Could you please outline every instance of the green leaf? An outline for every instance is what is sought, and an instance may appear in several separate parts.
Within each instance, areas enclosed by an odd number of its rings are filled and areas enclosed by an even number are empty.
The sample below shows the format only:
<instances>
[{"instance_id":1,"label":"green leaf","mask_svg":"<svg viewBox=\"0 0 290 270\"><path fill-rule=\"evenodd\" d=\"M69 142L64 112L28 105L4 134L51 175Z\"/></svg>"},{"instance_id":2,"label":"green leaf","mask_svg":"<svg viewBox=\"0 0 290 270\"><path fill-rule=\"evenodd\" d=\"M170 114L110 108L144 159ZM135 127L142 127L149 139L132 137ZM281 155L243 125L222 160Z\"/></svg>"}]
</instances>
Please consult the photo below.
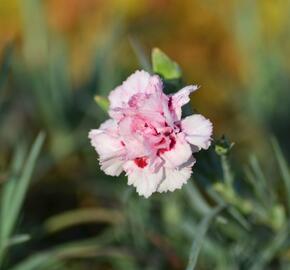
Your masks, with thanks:
<instances>
[{"instance_id":1,"label":"green leaf","mask_svg":"<svg viewBox=\"0 0 290 270\"><path fill-rule=\"evenodd\" d=\"M23 243L29 241L31 238L29 234L19 234L21 235L16 235L10 238L8 242L7 243L7 247L10 246L18 245Z\"/></svg>"},{"instance_id":2,"label":"green leaf","mask_svg":"<svg viewBox=\"0 0 290 270\"><path fill-rule=\"evenodd\" d=\"M123 217L120 211L101 208L89 208L85 209L80 209L68 211L54 216L49 218L45 223L45 227L48 232L53 233L62 230L69 228L67 227L76 226L82 224L96 222L104 222L114 224L119 224L123 221Z\"/></svg>"},{"instance_id":3,"label":"green leaf","mask_svg":"<svg viewBox=\"0 0 290 270\"><path fill-rule=\"evenodd\" d=\"M95 101L102 110L107 113L109 108L109 102L108 98L96 95L94 99Z\"/></svg>"},{"instance_id":4,"label":"green leaf","mask_svg":"<svg viewBox=\"0 0 290 270\"><path fill-rule=\"evenodd\" d=\"M0 216L0 242L2 242L2 237L3 227L5 227L6 218L10 213L10 209L11 203L13 199L13 195L17 182L17 177L20 175L26 155L26 148L24 144L20 143L16 148L16 150L13 159L11 163L11 167L9 172L10 176L9 177L5 182L1 191L1 195Z\"/></svg>"},{"instance_id":5,"label":"green leaf","mask_svg":"<svg viewBox=\"0 0 290 270\"><path fill-rule=\"evenodd\" d=\"M44 137L45 137L43 133L40 133L34 143L24 167L22 174L18 180L17 184L14 191L13 198L10 205L10 214L7 221L7 228L6 228L8 231L6 236L7 236L11 233L9 233L12 229L15 224L17 218L24 199L24 197L28 188L28 186L30 182L37 158L39 154L41 148L44 141Z\"/></svg>"},{"instance_id":6,"label":"green leaf","mask_svg":"<svg viewBox=\"0 0 290 270\"><path fill-rule=\"evenodd\" d=\"M189 206L191 206L193 210L194 210L201 214L208 214L210 211L210 207L199 191L196 186L193 182L191 182L187 184L184 189L186 194L188 198Z\"/></svg>"},{"instance_id":7,"label":"green leaf","mask_svg":"<svg viewBox=\"0 0 290 270\"><path fill-rule=\"evenodd\" d=\"M197 261L202 245L205 240L205 237L209 227L211 223L218 213L224 209L225 205L223 204L216 207L208 214L204 217L198 226L196 233L196 236L193 241L190 253L189 261L186 270L191 270L195 269L195 268Z\"/></svg>"},{"instance_id":8,"label":"green leaf","mask_svg":"<svg viewBox=\"0 0 290 270\"><path fill-rule=\"evenodd\" d=\"M276 139L272 138L272 143L274 151L277 161L280 171L286 190L286 194L288 206L288 210L290 210L290 174L288 166L286 160L278 143Z\"/></svg>"},{"instance_id":9,"label":"green leaf","mask_svg":"<svg viewBox=\"0 0 290 270\"><path fill-rule=\"evenodd\" d=\"M52 268L50 267L54 267L60 263L58 258L57 258L52 254L48 252L43 252L29 257L22 262L18 264L14 267L11 269L16 270L31 270L44 269L44 267L50 269Z\"/></svg>"},{"instance_id":10,"label":"green leaf","mask_svg":"<svg viewBox=\"0 0 290 270\"><path fill-rule=\"evenodd\" d=\"M122 250L117 248L104 246L104 243L100 243L97 239L91 238L90 239L80 240L57 246L53 249L40 252L32 255L15 265L11 270L32 270L47 269L51 269L56 266L67 260L77 258L91 258L102 257L100 258L108 257L123 260L125 259L130 260L132 259L130 254ZM113 237L112 234L111 232L111 237Z\"/></svg>"},{"instance_id":11,"label":"green leaf","mask_svg":"<svg viewBox=\"0 0 290 270\"><path fill-rule=\"evenodd\" d=\"M172 80L181 78L182 73L180 68L178 64L172 60L163 52L159 49L155 47L152 51L152 58L153 72L159 74L168 80Z\"/></svg>"},{"instance_id":12,"label":"green leaf","mask_svg":"<svg viewBox=\"0 0 290 270\"><path fill-rule=\"evenodd\" d=\"M10 238L18 218L24 198L28 188L36 162L38 156L40 152L45 137L43 133L40 133L36 139L32 147L28 157L21 174L19 178L12 179L14 182L8 182L8 188L3 190L9 194L1 194L6 201L4 203L5 208L9 207L9 211L6 209L4 209L6 217L1 221L0 234L0 266L3 260L6 250L8 242L9 244ZM20 166L20 164L16 164L15 166ZM19 157L20 161L22 159ZM3 215L3 212L0 214Z\"/></svg>"},{"instance_id":13,"label":"green leaf","mask_svg":"<svg viewBox=\"0 0 290 270\"><path fill-rule=\"evenodd\" d=\"M271 182L268 181L261 165L256 156L252 154L250 157L250 169L252 170L247 170L246 168L245 173L254 190L257 197L267 211L270 211L273 206L275 203L276 198L275 197L275 192L274 194L273 189L271 186Z\"/></svg>"},{"instance_id":14,"label":"green leaf","mask_svg":"<svg viewBox=\"0 0 290 270\"><path fill-rule=\"evenodd\" d=\"M278 205L274 205L271 209L270 221L273 228L277 231L281 229L284 225L286 221L286 217L285 208L282 206L284 205L276 204Z\"/></svg>"},{"instance_id":15,"label":"green leaf","mask_svg":"<svg viewBox=\"0 0 290 270\"><path fill-rule=\"evenodd\" d=\"M286 243L288 237L289 227L290 226L286 226L282 229L275 235L273 237L262 249L254 258L252 266L248 269L253 270L262 270L266 269L267 264L271 261L280 250L282 246Z\"/></svg>"}]
</instances>

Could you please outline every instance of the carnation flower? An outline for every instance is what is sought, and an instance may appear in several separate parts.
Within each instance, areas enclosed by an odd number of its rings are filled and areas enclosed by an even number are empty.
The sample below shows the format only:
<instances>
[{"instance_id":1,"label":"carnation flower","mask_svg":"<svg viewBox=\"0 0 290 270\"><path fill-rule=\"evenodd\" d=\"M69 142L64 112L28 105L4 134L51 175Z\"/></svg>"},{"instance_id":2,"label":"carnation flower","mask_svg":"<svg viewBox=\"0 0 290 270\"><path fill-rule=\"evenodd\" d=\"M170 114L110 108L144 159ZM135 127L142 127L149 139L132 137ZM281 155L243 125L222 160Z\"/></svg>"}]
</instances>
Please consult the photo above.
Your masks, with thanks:
<instances>
[{"instance_id":1,"label":"carnation flower","mask_svg":"<svg viewBox=\"0 0 290 270\"><path fill-rule=\"evenodd\" d=\"M109 98L110 103L109 114L111 118L103 123L99 128L90 131L89 136L92 145L98 154L101 168L106 174L113 176L119 176L123 170L128 177L128 184L134 186L139 194L148 198L153 192L160 192L173 191L182 187L190 178L195 160L192 154L202 149L206 149L211 145L212 123L200 114L192 115L182 119L181 107L190 101L189 95L199 87L194 85L186 86L173 95L166 95L163 91L163 83L159 76L150 74L144 71L137 71L124 82L110 93Z\"/></svg>"}]
</instances>

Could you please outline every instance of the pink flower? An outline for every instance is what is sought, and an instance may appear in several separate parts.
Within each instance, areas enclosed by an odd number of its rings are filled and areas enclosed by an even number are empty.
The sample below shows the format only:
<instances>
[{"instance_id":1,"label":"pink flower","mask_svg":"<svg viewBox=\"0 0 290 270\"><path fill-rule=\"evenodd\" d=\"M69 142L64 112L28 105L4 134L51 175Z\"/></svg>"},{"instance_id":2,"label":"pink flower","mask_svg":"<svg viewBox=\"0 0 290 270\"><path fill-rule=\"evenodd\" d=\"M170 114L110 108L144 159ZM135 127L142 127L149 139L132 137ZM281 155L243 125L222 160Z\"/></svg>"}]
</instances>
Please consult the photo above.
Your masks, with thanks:
<instances>
[{"instance_id":1,"label":"pink flower","mask_svg":"<svg viewBox=\"0 0 290 270\"><path fill-rule=\"evenodd\" d=\"M109 94L110 105L109 114L111 118L103 123L99 128L90 131L89 136L92 145L100 156L101 169L108 175L117 176L124 170L128 178L128 184L134 186L139 194L148 197L154 192L160 192L173 191L182 187L190 177L195 160L192 154L202 149L206 149L211 145L212 123L201 115L197 114L181 119L181 107L190 101L189 95L198 88L193 85L185 87L173 95L167 95L163 93L163 84L159 76L150 74L144 71L137 71L124 82Z\"/></svg>"}]
</instances>

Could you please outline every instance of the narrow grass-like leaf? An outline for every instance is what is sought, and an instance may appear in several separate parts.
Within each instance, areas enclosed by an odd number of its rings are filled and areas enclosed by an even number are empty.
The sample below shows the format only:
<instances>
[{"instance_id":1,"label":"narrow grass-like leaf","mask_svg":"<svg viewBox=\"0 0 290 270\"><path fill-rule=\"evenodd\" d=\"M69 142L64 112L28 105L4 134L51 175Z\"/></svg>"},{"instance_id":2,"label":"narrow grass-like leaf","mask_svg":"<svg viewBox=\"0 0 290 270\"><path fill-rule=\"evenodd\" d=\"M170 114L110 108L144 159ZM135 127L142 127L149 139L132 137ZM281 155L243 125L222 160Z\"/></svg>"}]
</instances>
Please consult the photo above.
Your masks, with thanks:
<instances>
[{"instance_id":1,"label":"narrow grass-like leaf","mask_svg":"<svg viewBox=\"0 0 290 270\"><path fill-rule=\"evenodd\" d=\"M0 266L3 261L3 258L6 251L7 244L15 226L24 199L35 165L38 156L44 140L44 134L40 133L36 139L32 147L26 162L25 163L22 173L17 181L13 182L13 186L9 187L8 193L9 197L6 194L5 198L9 203L9 205L6 205L5 216L1 225L1 234L0 257ZM9 206L9 212L8 210Z\"/></svg>"},{"instance_id":2,"label":"narrow grass-like leaf","mask_svg":"<svg viewBox=\"0 0 290 270\"><path fill-rule=\"evenodd\" d=\"M249 230L251 226L250 225L249 223L238 210L233 207L229 207L227 210L230 215L241 225L244 229ZM208 192L213 199L214 199L216 203L220 204L224 204L224 205L228 204L220 195L217 191L212 188L207 190L209 191Z\"/></svg>"},{"instance_id":3,"label":"narrow grass-like leaf","mask_svg":"<svg viewBox=\"0 0 290 270\"><path fill-rule=\"evenodd\" d=\"M135 55L136 55L141 67L145 70L149 72L153 71L152 70L150 63L147 56L146 55L144 51L144 50L139 42L136 38L132 37L130 37L129 40L132 47L134 51Z\"/></svg>"},{"instance_id":4,"label":"narrow grass-like leaf","mask_svg":"<svg viewBox=\"0 0 290 270\"><path fill-rule=\"evenodd\" d=\"M95 241L90 240L85 240L77 241L59 246L51 250L41 252L36 254L29 257L12 268L11 270L37 270L52 267L62 262L70 259L79 258L88 258L105 257L109 257L123 259L125 258L130 259L130 255L122 250L117 249L108 247L104 248L104 246L99 244Z\"/></svg>"},{"instance_id":5,"label":"narrow grass-like leaf","mask_svg":"<svg viewBox=\"0 0 290 270\"><path fill-rule=\"evenodd\" d=\"M12 270L31 270L44 269L44 267L48 268L49 267L55 267L59 262L58 258L54 257L53 254L52 254L48 252L47 253L43 252L44 253L37 254L33 256L30 257L24 261L12 268Z\"/></svg>"},{"instance_id":6,"label":"narrow grass-like leaf","mask_svg":"<svg viewBox=\"0 0 290 270\"><path fill-rule=\"evenodd\" d=\"M0 221L0 243L2 239L2 232L3 226L5 227L4 223L6 222L6 218L10 213L9 208L10 210L11 203L13 199L13 194L15 187L17 183L17 178L20 174L25 158L26 153L24 144L19 144L16 149L16 151L14 155L9 173L10 173L10 177L5 181L1 194L1 199L0 212L1 216Z\"/></svg>"},{"instance_id":7,"label":"narrow grass-like leaf","mask_svg":"<svg viewBox=\"0 0 290 270\"><path fill-rule=\"evenodd\" d=\"M250 158L250 162L251 166L252 169L255 174L256 179L255 184L254 182L255 187L259 193L259 197L261 198L264 205L268 206L273 204L273 197L270 191L271 189L267 188L269 187L269 183L268 183L264 173L263 172L261 167L256 156L252 155Z\"/></svg>"},{"instance_id":8,"label":"narrow grass-like leaf","mask_svg":"<svg viewBox=\"0 0 290 270\"><path fill-rule=\"evenodd\" d=\"M247 167L244 170L245 175L246 179L252 187L253 189L253 195L256 196L257 200L258 200L263 203L264 206L265 200L265 192L264 188L259 182L259 178L257 178L257 174L256 176L254 172L253 172L251 168Z\"/></svg>"},{"instance_id":9,"label":"narrow grass-like leaf","mask_svg":"<svg viewBox=\"0 0 290 270\"><path fill-rule=\"evenodd\" d=\"M31 239L30 235L26 234L22 234L20 235L16 235L10 238L9 241L7 241L6 245L7 247L21 244L30 240Z\"/></svg>"},{"instance_id":10,"label":"narrow grass-like leaf","mask_svg":"<svg viewBox=\"0 0 290 270\"><path fill-rule=\"evenodd\" d=\"M273 259L275 255L283 245L286 241L289 235L289 226L285 226L285 228L281 229L268 243L264 248L258 255L253 258L254 262L250 268L250 270L262 270L266 269L267 264Z\"/></svg>"},{"instance_id":11,"label":"narrow grass-like leaf","mask_svg":"<svg viewBox=\"0 0 290 270\"><path fill-rule=\"evenodd\" d=\"M97 222L104 222L114 224L118 224L123 221L123 217L120 212L116 210L102 209L97 209L91 208L89 209L81 209L69 211L59 214L50 218L46 221L44 226L48 232L53 233L65 229L69 227L78 225L86 223Z\"/></svg>"},{"instance_id":12,"label":"narrow grass-like leaf","mask_svg":"<svg viewBox=\"0 0 290 270\"><path fill-rule=\"evenodd\" d=\"M206 214L210 212L210 208L206 201L205 201L200 193L194 184L190 182L185 187L185 192L188 198L190 204L192 208L201 214Z\"/></svg>"},{"instance_id":13,"label":"narrow grass-like leaf","mask_svg":"<svg viewBox=\"0 0 290 270\"><path fill-rule=\"evenodd\" d=\"M234 179L230 166L229 162L228 157L227 155L222 155L221 158L221 163L223 172L224 180L228 187L232 187Z\"/></svg>"},{"instance_id":14,"label":"narrow grass-like leaf","mask_svg":"<svg viewBox=\"0 0 290 270\"><path fill-rule=\"evenodd\" d=\"M211 212L204 217L198 226L195 239L193 241L190 253L189 261L186 270L191 270L195 269L195 268L200 251L204 240L208 229L212 221L220 211L224 209L225 205L222 204L213 209Z\"/></svg>"},{"instance_id":15,"label":"narrow grass-like leaf","mask_svg":"<svg viewBox=\"0 0 290 270\"><path fill-rule=\"evenodd\" d=\"M263 172L256 156L255 155L251 155L250 159L250 163L252 168L259 180L265 188L267 185L267 181Z\"/></svg>"},{"instance_id":16,"label":"narrow grass-like leaf","mask_svg":"<svg viewBox=\"0 0 290 270\"><path fill-rule=\"evenodd\" d=\"M13 193L13 200L11 200L10 211L10 215L6 217L6 225L4 233L5 237L9 237L12 230L14 226L24 199L24 197L28 188L29 183L35 166L36 161L45 138L44 134L40 133L36 139L29 154L28 158L24 166L23 172L17 182L17 184Z\"/></svg>"},{"instance_id":17,"label":"narrow grass-like leaf","mask_svg":"<svg viewBox=\"0 0 290 270\"><path fill-rule=\"evenodd\" d=\"M248 231L250 231L251 227L250 223L247 220L237 209L233 207L229 207L228 211L234 219Z\"/></svg>"},{"instance_id":18,"label":"narrow grass-like leaf","mask_svg":"<svg viewBox=\"0 0 290 270\"><path fill-rule=\"evenodd\" d=\"M228 251L225 246L221 246L219 242L215 240L210 238L206 238L206 239L203 243L203 250L205 255L210 257L210 258L219 263L216 265L224 265L224 260L228 258L226 258L226 254L228 254ZM193 220L191 221L183 221L180 225L181 230L185 233L185 237L192 238L193 238L197 235L195 234L199 231L197 229L198 227ZM223 269L228 269L230 268L220 268Z\"/></svg>"},{"instance_id":19,"label":"narrow grass-like leaf","mask_svg":"<svg viewBox=\"0 0 290 270\"><path fill-rule=\"evenodd\" d=\"M1 193L0 217L0 268L3 261L5 252L9 243L6 232L9 225L8 221L11 214L10 208L13 200L13 195L16 189L17 185L17 178L19 175L23 165L25 158L26 153L24 144L20 144L16 149L12 162L10 170L10 176L3 185Z\"/></svg>"},{"instance_id":20,"label":"narrow grass-like leaf","mask_svg":"<svg viewBox=\"0 0 290 270\"><path fill-rule=\"evenodd\" d=\"M286 190L286 195L288 206L288 211L290 211L290 174L288 166L286 160L278 143L276 139L272 138L272 144L277 161L280 171Z\"/></svg>"}]
</instances>

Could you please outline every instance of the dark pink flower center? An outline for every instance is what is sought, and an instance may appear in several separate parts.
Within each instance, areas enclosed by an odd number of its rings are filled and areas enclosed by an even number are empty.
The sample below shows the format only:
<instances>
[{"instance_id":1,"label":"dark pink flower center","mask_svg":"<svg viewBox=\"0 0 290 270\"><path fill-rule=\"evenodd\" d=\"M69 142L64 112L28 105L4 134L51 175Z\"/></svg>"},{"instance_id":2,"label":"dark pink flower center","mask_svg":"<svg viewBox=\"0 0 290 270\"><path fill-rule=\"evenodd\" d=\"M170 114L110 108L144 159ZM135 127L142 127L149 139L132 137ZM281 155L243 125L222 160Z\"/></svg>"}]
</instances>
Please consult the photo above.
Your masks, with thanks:
<instances>
[{"instance_id":1,"label":"dark pink flower center","mask_svg":"<svg viewBox=\"0 0 290 270\"><path fill-rule=\"evenodd\" d=\"M147 163L147 158L145 157L138 157L140 158L135 158L134 161L137 166L141 168L143 168L147 166L148 162Z\"/></svg>"},{"instance_id":2,"label":"dark pink flower center","mask_svg":"<svg viewBox=\"0 0 290 270\"><path fill-rule=\"evenodd\" d=\"M174 147L176 143L176 139L174 137L170 137L170 141L169 146L168 148L164 148L158 149L157 154L159 156L168 151L172 150Z\"/></svg>"},{"instance_id":3,"label":"dark pink flower center","mask_svg":"<svg viewBox=\"0 0 290 270\"><path fill-rule=\"evenodd\" d=\"M169 97L168 102L168 107L171 111L172 109L172 97Z\"/></svg>"}]
</instances>

